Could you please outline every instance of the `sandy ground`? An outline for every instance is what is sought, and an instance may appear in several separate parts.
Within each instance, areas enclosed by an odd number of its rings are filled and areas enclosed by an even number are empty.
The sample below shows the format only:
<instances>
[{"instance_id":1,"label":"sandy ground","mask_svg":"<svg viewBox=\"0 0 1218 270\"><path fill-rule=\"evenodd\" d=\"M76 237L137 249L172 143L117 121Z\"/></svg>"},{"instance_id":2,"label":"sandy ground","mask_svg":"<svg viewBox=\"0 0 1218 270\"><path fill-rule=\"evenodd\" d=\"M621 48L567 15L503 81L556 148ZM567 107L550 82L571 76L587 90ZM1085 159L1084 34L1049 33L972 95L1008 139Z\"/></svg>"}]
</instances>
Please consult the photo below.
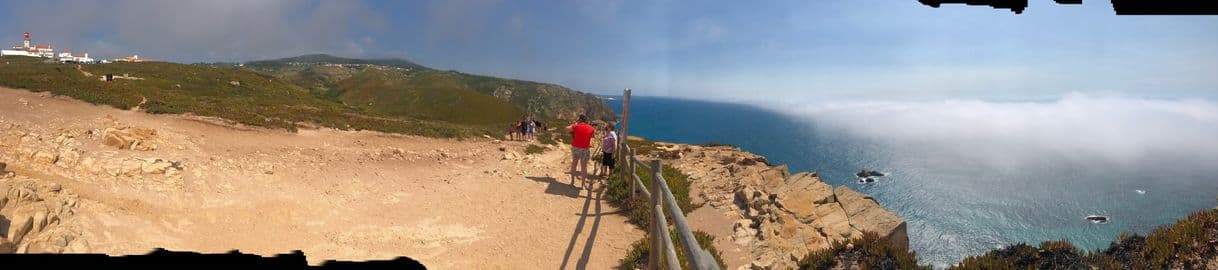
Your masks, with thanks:
<instances>
[{"instance_id":1,"label":"sandy ground","mask_svg":"<svg viewBox=\"0 0 1218 270\"><path fill-rule=\"evenodd\" d=\"M408 255L434 269L611 269L643 232L633 226L594 189L590 191L570 185L565 173L570 152L560 146L537 155L522 155L525 144L478 138L461 141L323 129L292 132L217 125L199 117L144 114L26 91L0 88L0 120L11 126L3 132L48 134L91 131L96 135L77 138L84 156L98 159L132 157L172 160L182 164L182 183L173 186L114 177L71 176L6 160L18 174L58 183L81 197L75 217L94 252L117 254L143 254L155 247L221 253L233 249L267 255L301 249L314 265L328 259L349 260L387 259ZM101 130L115 125L156 128L159 147L152 151L122 150L102 144ZM0 151L14 151L15 147L0 147Z\"/></svg>"}]
</instances>

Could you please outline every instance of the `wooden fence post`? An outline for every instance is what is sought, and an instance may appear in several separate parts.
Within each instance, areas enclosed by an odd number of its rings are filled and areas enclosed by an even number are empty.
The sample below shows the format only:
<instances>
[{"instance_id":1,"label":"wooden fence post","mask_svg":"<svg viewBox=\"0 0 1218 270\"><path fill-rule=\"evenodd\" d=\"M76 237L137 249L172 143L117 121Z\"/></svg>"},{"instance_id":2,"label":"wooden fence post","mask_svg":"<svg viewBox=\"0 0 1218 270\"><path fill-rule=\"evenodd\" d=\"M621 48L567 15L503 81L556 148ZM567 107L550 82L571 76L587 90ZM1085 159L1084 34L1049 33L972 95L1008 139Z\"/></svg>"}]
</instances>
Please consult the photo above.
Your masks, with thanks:
<instances>
[{"instance_id":1,"label":"wooden fence post","mask_svg":"<svg viewBox=\"0 0 1218 270\"><path fill-rule=\"evenodd\" d=\"M668 237L667 228L661 228L658 219L651 222L652 230L652 248L649 252L655 259L652 264L658 269L664 259L663 252L667 249L663 245L664 241L662 237ZM661 184L664 184L656 176L662 172L661 169L660 160L652 160L650 164L651 168L651 198L647 208L655 209L663 202ZM664 215L658 215L662 218Z\"/></svg>"},{"instance_id":2,"label":"wooden fence post","mask_svg":"<svg viewBox=\"0 0 1218 270\"><path fill-rule=\"evenodd\" d=\"M629 109L631 90L627 88L624 89L622 105L622 116L618 142L620 146L617 151L619 160L624 161L617 164L621 164L630 163L631 166L619 166L620 174L624 181L629 181L630 193L632 199L638 187L636 187L632 178L628 175L635 173L633 163L631 163L631 157L633 157L633 151L621 151L629 148L626 143L628 139ZM630 156L625 155L630 153Z\"/></svg>"},{"instance_id":3,"label":"wooden fence post","mask_svg":"<svg viewBox=\"0 0 1218 270\"><path fill-rule=\"evenodd\" d=\"M636 182L633 178L636 171L634 159L636 151L630 148L623 148L628 150L627 151L625 159L627 164L625 170L626 173L622 174L624 180L629 182L629 188L630 199L633 201L636 195L638 188Z\"/></svg>"}]
</instances>

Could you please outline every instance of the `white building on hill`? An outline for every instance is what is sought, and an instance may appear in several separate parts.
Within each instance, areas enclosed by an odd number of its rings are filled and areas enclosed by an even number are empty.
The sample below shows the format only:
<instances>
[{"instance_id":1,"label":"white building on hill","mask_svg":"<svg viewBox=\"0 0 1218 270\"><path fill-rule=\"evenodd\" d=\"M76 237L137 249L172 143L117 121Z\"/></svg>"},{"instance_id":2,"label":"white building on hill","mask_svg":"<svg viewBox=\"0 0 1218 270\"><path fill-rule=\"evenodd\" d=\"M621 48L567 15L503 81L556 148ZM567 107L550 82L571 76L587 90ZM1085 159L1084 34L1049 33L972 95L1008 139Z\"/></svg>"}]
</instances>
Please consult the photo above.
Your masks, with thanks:
<instances>
[{"instance_id":1,"label":"white building on hill","mask_svg":"<svg viewBox=\"0 0 1218 270\"><path fill-rule=\"evenodd\" d=\"M0 50L0 56L16 56L39 57L57 59L62 62L89 63L95 62L92 58L89 58L87 53L79 55L74 55L66 50L57 56L51 46L44 45L38 46L31 44L30 32L25 32L23 42L21 46L15 46L10 49L4 50Z\"/></svg>"},{"instance_id":2,"label":"white building on hill","mask_svg":"<svg viewBox=\"0 0 1218 270\"><path fill-rule=\"evenodd\" d=\"M89 57L88 53L80 54L73 54L69 51L66 50L58 55L58 61L66 63L93 63L95 60Z\"/></svg>"}]
</instances>

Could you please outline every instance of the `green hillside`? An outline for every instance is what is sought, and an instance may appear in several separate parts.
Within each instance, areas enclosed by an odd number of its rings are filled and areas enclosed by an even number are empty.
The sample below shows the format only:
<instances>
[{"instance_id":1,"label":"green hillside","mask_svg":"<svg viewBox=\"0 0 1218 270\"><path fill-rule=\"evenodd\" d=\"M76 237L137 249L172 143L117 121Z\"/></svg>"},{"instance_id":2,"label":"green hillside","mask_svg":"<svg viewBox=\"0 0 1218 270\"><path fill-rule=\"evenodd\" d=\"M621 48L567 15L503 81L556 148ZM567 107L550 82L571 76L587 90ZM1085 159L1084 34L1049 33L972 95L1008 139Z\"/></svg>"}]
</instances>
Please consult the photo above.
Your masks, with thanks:
<instances>
[{"instance_id":1,"label":"green hillside","mask_svg":"<svg viewBox=\"0 0 1218 270\"><path fill-rule=\"evenodd\" d=\"M337 88L342 90L336 97L346 104L352 104L380 114L411 117L411 118L480 125L489 125L509 123L519 118L525 112L519 107L491 96L474 91L454 77L459 75L440 72L427 72L405 76L394 70L369 70L354 75L337 83Z\"/></svg>"},{"instance_id":2,"label":"green hillside","mask_svg":"<svg viewBox=\"0 0 1218 270\"><path fill-rule=\"evenodd\" d=\"M252 62L243 65L221 64L184 64L157 62L80 65L49 62L42 58L12 56L0 58L0 86L50 92L123 109L137 107L150 113L193 114L218 117L249 125L295 130L300 125L316 125L345 129L371 130L439 137L460 137L478 134L500 135L505 127L525 114L531 114L548 123L567 122L582 112L595 118L612 117L612 111L598 97L556 85L435 70L406 60L396 59L368 60L342 58L326 55L307 55L298 57ZM111 82L101 80L106 73L121 77Z\"/></svg>"},{"instance_id":3,"label":"green hillside","mask_svg":"<svg viewBox=\"0 0 1218 270\"><path fill-rule=\"evenodd\" d=\"M358 59L337 57L325 54L312 54L271 60L254 61L246 63L247 66L272 68L293 65L332 64L351 64L374 65L390 67L403 68L422 70L427 70L431 69L424 66L405 59Z\"/></svg>"},{"instance_id":4,"label":"green hillside","mask_svg":"<svg viewBox=\"0 0 1218 270\"><path fill-rule=\"evenodd\" d=\"M435 70L406 60L395 59L368 60L343 58L326 55L309 55L298 57L245 63L244 68L291 82L306 89L316 96L387 115L446 121L467 124L491 124L514 120L526 113L548 120L572 120L579 114L586 114L594 118L612 117L612 111L596 96L576 91L557 85L468 74L452 71Z\"/></svg>"},{"instance_id":5,"label":"green hillside","mask_svg":"<svg viewBox=\"0 0 1218 270\"><path fill-rule=\"evenodd\" d=\"M0 58L0 86L64 95L92 103L109 105L122 109L129 109L138 106L149 113L192 114L218 117L248 125L295 130L297 126L306 123L342 129L370 130L438 137L463 137L478 134L490 134L485 127L384 115L316 97L303 88L276 78L245 70L211 66L158 62L81 65L46 62L41 58L8 56ZM101 79L104 74L134 77L106 82Z\"/></svg>"}]
</instances>

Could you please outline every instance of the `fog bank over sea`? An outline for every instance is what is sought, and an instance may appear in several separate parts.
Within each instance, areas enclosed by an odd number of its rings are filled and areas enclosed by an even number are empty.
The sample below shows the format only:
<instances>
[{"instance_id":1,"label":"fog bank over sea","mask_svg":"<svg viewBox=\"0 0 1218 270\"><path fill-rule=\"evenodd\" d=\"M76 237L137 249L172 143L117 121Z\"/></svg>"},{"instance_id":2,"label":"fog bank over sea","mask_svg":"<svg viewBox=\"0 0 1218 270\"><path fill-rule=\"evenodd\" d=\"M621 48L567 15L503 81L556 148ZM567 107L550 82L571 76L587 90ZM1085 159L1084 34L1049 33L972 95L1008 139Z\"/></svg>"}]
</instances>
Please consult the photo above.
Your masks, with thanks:
<instances>
[{"instance_id":1,"label":"fog bank over sea","mask_svg":"<svg viewBox=\"0 0 1218 270\"><path fill-rule=\"evenodd\" d=\"M845 185L873 195L881 204L908 219L911 244L923 262L944 266L965 257L1013 243L1065 239L1087 249L1106 247L1121 231L1147 232L1156 226L1175 222L1190 212L1211 207L1218 192L1218 134L1218 103L1209 100L1189 99L1172 100L1092 96L1073 94L1055 100L1028 102L965 100L901 102L855 102L809 103L793 106L757 106L664 98L634 97L631 108L631 134L655 140L688 143L720 142L732 144L790 166L792 171L817 170L830 184ZM865 168L889 173L872 184L859 184L853 173ZM1082 219L1092 214L1112 217L1108 224L1093 224ZM619 110L620 99L609 104Z\"/></svg>"},{"instance_id":2,"label":"fog bank over sea","mask_svg":"<svg viewBox=\"0 0 1218 270\"><path fill-rule=\"evenodd\" d=\"M835 103L800 107L782 111L788 115L802 119L822 128L831 129L891 147L929 147L968 158L983 161L994 169L1010 168L1048 157L1067 159L1073 161L1105 162L1113 166L1135 166L1141 163L1177 159L1192 160L1202 164L1218 164L1218 102L1197 99L1169 100L1111 97L1093 97L1081 94L1071 94L1057 100L1033 102L993 102L974 100L951 100L936 102L871 102Z\"/></svg>"}]
</instances>

